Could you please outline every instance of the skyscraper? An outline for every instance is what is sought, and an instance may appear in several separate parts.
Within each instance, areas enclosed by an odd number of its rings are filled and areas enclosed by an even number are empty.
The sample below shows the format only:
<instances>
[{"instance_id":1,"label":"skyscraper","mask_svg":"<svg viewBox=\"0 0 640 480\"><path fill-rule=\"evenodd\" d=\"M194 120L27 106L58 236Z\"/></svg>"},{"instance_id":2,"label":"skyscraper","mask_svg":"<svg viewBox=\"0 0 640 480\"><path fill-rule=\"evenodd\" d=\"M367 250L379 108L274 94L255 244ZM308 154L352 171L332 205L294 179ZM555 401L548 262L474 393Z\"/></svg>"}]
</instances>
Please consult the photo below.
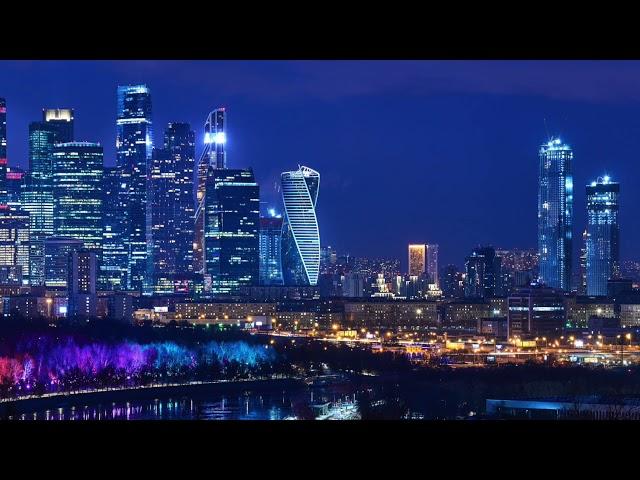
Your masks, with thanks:
<instances>
[{"instance_id":1,"label":"skyscraper","mask_svg":"<svg viewBox=\"0 0 640 480\"><path fill-rule=\"evenodd\" d=\"M205 239L205 203L207 179L210 168L218 169L226 168L226 154L225 147L227 139L226 130L226 113L224 108L219 108L209 113L204 126L204 149L199 160L197 170L197 185L195 219L195 238L193 242L193 268L195 273L204 273L206 263L204 245Z\"/></svg>"},{"instance_id":2,"label":"skyscraper","mask_svg":"<svg viewBox=\"0 0 640 480\"><path fill-rule=\"evenodd\" d=\"M52 152L57 139L56 129L52 124L45 122L32 122L29 126L29 171L24 178L24 185L20 194L21 208L30 213L30 233L31 237L30 248L30 284L34 286L44 285L45 280L44 265L44 240L53 234L53 208L52 175Z\"/></svg>"},{"instance_id":3,"label":"skyscraper","mask_svg":"<svg viewBox=\"0 0 640 480\"><path fill-rule=\"evenodd\" d=\"M272 209L269 216L260 218L260 283L263 285L281 285L283 282L282 273L281 250L282 227L283 221L281 215L276 215Z\"/></svg>"},{"instance_id":4,"label":"skyscraper","mask_svg":"<svg viewBox=\"0 0 640 480\"><path fill-rule=\"evenodd\" d=\"M56 143L68 143L74 141L74 110L66 108L62 109L58 108L52 109L45 108L43 111L43 120L55 133Z\"/></svg>"},{"instance_id":5,"label":"skyscraper","mask_svg":"<svg viewBox=\"0 0 640 480\"><path fill-rule=\"evenodd\" d=\"M577 291L579 295L587 295L587 244L589 236L588 230L585 230L582 235L582 245L580 250L579 265L579 275L580 283L578 287Z\"/></svg>"},{"instance_id":6,"label":"skyscraper","mask_svg":"<svg viewBox=\"0 0 640 480\"><path fill-rule=\"evenodd\" d=\"M539 152L540 168L539 173L538 216L539 280L547 286L568 291L570 289L572 266L572 229L573 207L573 187L572 166L573 154L571 148L560 140L556 138L541 146Z\"/></svg>"},{"instance_id":7,"label":"skyscraper","mask_svg":"<svg viewBox=\"0 0 640 480\"><path fill-rule=\"evenodd\" d=\"M89 249L101 254L102 244L102 185L103 163L103 149L100 144L87 142L57 143L53 150L52 159L54 211L53 219L54 227L54 234L58 237L78 239L83 242L85 248Z\"/></svg>"},{"instance_id":8,"label":"skyscraper","mask_svg":"<svg viewBox=\"0 0 640 480\"><path fill-rule=\"evenodd\" d=\"M597 179L586 187L587 199L587 229L588 235L586 245L586 261L587 295L607 295L607 281L619 276L620 257L619 250L619 227L618 218L619 204L618 200L620 189L619 183L611 181L608 175Z\"/></svg>"},{"instance_id":9,"label":"skyscraper","mask_svg":"<svg viewBox=\"0 0 640 480\"><path fill-rule=\"evenodd\" d=\"M252 170L236 169L219 169L210 167L207 181L205 201L205 251L206 267L205 276L211 279L211 292L215 295L236 294L242 286L257 285L259 276L259 187L255 180Z\"/></svg>"},{"instance_id":10,"label":"skyscraper","mask_svg":"<svg viewBox=\"0 0 640 480\"><path fill-rule=\"evenodd\" d=\"M427 247L426 272L428 277L429 282L436 285L436 288L439 288L440 282L439 283L438 256L438 244L428 244Z\"/></svg>"},{"instance_id":11,"label":"skyscraper","mask_svg":"<svg viewBox=\"0 0 640 480\"><path fill-rule=\"evenodd\" d=\"M48 287L66 288L68 286L69 270L69 258L72 252L83 249L83 244L82 240L72 238L54 237L48 237L44 242L44 255L45 259L44 268L45 285Z\"/></svg>"},{"instance_id":12,"label":"skyscraper","mask_svg":"<svg viewBox=\"0 0 640 480\"><path fill-rule=\"evenodd\" d=\"M149 292L151 282L145 282L149 279L151 240L151 217L147 200L148 184L147 180L152 152L153 140L151 98L150 91L146 85L117 86L117 120L116 165L120 172L120 185L122 200L117 206L122 210L120 216L124 221L125 228L121 238L126 255L126 263L117 266L125 272L126 289ZM109 259L109 265L121 259L119 257Z\"/></svg>"},{"instance_id":13,"label":"skyscraper","mask_svg":"<svg viewBox=\"0 0 640 480\"><path fill-rule=\"evenodd\" d=\"M409 276L419 276L423 275L426 271L426 262L427 264L426 256L427 246L424 244L410 244L408 248L408 272Z\"/></svg>"},{"instance_id":14,"label":"skyscraper","mask_svg":"<svg viewBox=\"0 0 640 480\"><path fill-rule=\"evenodd\" d=\"M29 257L30 253L29 242L29 216L28 212L17 210L6 210L0 216L0 266L5 267L20 267L23 285L28 285L29 271Z\"/></svg>"},{"instance_id":15,"label":"skyscraper","mask_svg":"<svg viewBox=\"0 0 640 480\"><path fill-rule=\"evenodd\" d=\"M283 225L282 248L282 257L284 285L317 285L319 272L320 256L320 237L316 211L320 177L318 172L306 166L300 166L297 170L281 173L281 179L282 195L285 213Z\"/></svg>"},{"instance_id":16,"label":"skyscraper","mask_svg":"<svg viewBox=\"0 0 640 480\"><path fill-rule=\"evenodd\" d=\"M8 167L6 175L7 199L8 207L21 210L20 197L25 178L25 172L22 168L16 167Z\"/></svg>"},{"instance_id":17,"label":"skyscraper","mask_svg":"<svg viewBox=\"0 0 640 480\"><path fill-rule=\"evenodd\" d=\"M126 267L128 254L123 237L127 231L125 227L125 211L121 204L124 200L126 193L121 187L120 171L118 167L105 167L103 171L102 192L102 204L103 208L102 219L103 226L102 239L102 260L100 264L99 289L104 290L117 291L126 290Z\"/></svg>"},{"instance_id":18,"label":"skyscraper","mask_svg":"<svg viewBox=\"0 0 640 480\"><path fill-rule=\"evenodd\" d=\"M465 263L466 272L465 281L465 297L474 298L484 298L503 295L502 285L503 286L501 270L501 257L497 256L493 247L481 247L473 250L470 256L467 257Z\"/></svg>"},{"instance_id":19,"label":"skyscraper","mask_svg":"<svg viewBox=\"0 0 640 480\"><path fill-rule=\"evenodd\" d=\"M68 276L69 276L67 284L68 294L68 317L93 318L97 317L97 257L95 251L84 249L79 249L71 252L69 256Z\"/></svg>"},{"instance_id":20,"label":"skyscraper","mask_svg":"<svg viewBox=\"0 0 640 480\"><path fill-rule=\"evenodd\" d=\"M0 98L0 208L6 208L7 201L6 196L6 173L8 161L7 158L7 145L6 102L4 98Z\"/></svg>"}]
</instances>

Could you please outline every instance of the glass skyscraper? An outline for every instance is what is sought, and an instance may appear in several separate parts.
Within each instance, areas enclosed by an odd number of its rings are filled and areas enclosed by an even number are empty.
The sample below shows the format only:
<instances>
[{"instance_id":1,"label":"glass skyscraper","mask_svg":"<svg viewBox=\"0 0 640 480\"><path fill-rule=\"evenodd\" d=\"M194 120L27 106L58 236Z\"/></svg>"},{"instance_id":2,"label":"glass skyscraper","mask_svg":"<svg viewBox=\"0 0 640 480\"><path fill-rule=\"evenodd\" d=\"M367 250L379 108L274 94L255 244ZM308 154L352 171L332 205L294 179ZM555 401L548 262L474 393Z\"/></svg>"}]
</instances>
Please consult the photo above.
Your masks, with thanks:
<instances>
[{"instance_id":1,"label":"glass skyscraper","mask_svg":"<svg viewBox=\"0 0 640 480\"><path fill-rule=\"evenodd\" d=\"M17 276L22 278L23 285L27 285L29 276L29 257L30 253L29 244L29 213L24 211L16 210L6 210L0 216L0 267L15 267L19 268L21 273Z\"/></svg>"},{"instance_id":2,"label":"glass skyscraper","mask_svg":"<svg viewBox=\"0 0 640 480\"><path fill-rule=\"evenodd\" d=\"M283 220L281 215L276 215L274 211L270 211L269 217L260 217L260 284L265 285L282 285L283 281L282 273L281 250L281 241Z\"/></svg>"},{"instance_id":3,"label":"glass skyscraper","mask_svg":"<svg viewBox=\"0 0 640 480\"><path fill-rule=\"evenodd\" d=\"M619 227L618 218L620 185L616 182L612 182L608 175L597 179L586 187L587 199L587 230L588 234L586 240L586 275L587 295L594 296L607 296L607 284L608 280L619 276L620 261L619 244Z\"/></svg>"},{"instance_id":4,"label":"glass skyscraper","mask_svg":"<svg viewBox=\"0 0 640 480\"><path fill-rule=\"evenodd\" d=\"M102 185L103 163L103 149L100 144L87 142L72 142L70 143L59 143L54 146L52 157L54 212L53 217L54 233L57 237L78 239L83 242L85 248L92 250L100 255L102 250Z\"/></svg>"},{"instance_id":5,"label":"glass skyscraper","mask_svg":"<svg viewBox=\"0 0 640 480\"><path fill-rule=\"evenodd\" d=\"M211 291L214 295L225 294L236 294L241 286L257 285L259 276L259 188L251 169L219 169L211 167L207 181L205 203L205 250L206 268L205 277L211 277Z\"/></svg>"},{"instance_id":6,"label":"glass skyscraper","mask_svg":"<svg viewBox=\"0 0 640 480\"><path fill-rule=\"evenodd\" d=\"M226 152L225 147L227 139L226 130L226 112L224 108L219 108L209 113L204 126L204 149L200 157L197 168L196 204L195 217L195 237L193 243L193 270L197 273L204 273L206 263L204 246L205 238L205 205L207 180L210 168L217 169L226 168Z\"/></svg>"},{"instance_id":7,"label":"glass skyscraper","mask_svg":"<svg viewBox=\"0 0 640 480\"><path fill-rule=\"evenodd\" d=\"M284 281L285 285L317 285L318 281L320 258L320 237L316 211L320 177L318 172L306 166L300 166L298 170L281 173L281 179L282 195L285 213L283 225L282 246L282 264Z\"/></svg>"},{"instance_id":8,"label":"glass skyscraper","mask_svg":"<svg viewBox=\"0 0 640 480\"><path fill-rule=\"evenodd\" d=\"M475 248L465 262L466 273L464 291L465 289L465 297L472 298L485 298L503 295L503 286L501 262L501 257L496 255L496 250L492 247Z\"/></svg>"},{"instance_id":9,"label":"glass skyscraper","mask_svg":"<svg viewBox=\"0 0 640 480\"><path fill-rule=\"evenodd\" d=\"M66 108L64 109L57 108L53 109L44 108L43 111L43 122L47 124L55 133L56 139L56 143L68 143L74 141L74 110Z\"/></svg>"},{"instance_id":10,"label":"glass skyscraper","mask_svg":"<svg viewBox=\"0 0 640 480\"><path fill-rule=\"evenodd\" d=\"M21 193L25 180L25 172L22 168L16 167L8 167L6 175L7 197L7 203L10 208L21 209L20 198Z\"/></svg>"},{"instance_id":11,"label":"glass skyscraper","mask_svg":"<svg viewBox=\"0 0 640 480\"><path fill-rule=\"evenodd\" d=\"M8 161L7 158L7 140L6 117L6 102L4 98L0 98L0 208L6 208L7 202L6 195L7 197L6 189L6 173Z\"/></svg>"},{"instance_id":12,"label":"glass skyscraper","mask_svg":"<svg viewBox=\"0 0 640 480\"><path fill-rule=\"evenodd\" d=\"M538 210L539 281L547 286L567 291L570 290L572 267L572 230L573 208L573 183L572 170L573 152L569 146L557 138L541 146L539 152L540 167L539 172Z\"/></svg>"},{"instance_id":13,"label":"glass skyscraper","mask_svg":"<svg viewBox=\"0 0 640 480\"><path fill-rule=\"evenodd\" d=\"M119 215L125 227L121 237L122 247L126 252L126 261L119 256L108 258L108 264L113 265L122 260L117 268L121 269L126 280L125 284L127 290L144 291L150 293L151 282L149 276L151 243L151 223L150 206L147 201L149 171L153 142L151 98L150 91L146 85L117 86L117 118L116 165L120 172L121 201L116 205L121 211Z\"/></svg>"},{"instance_id":14,"label":"glass skyscraper","mask_svg":"<svg viewBox=\"0 0 640 480\"><path fill-rule=\"evenodd\" d=\"M121 188L120 170L116 167L105 167L103 171L102 192L102 222L103 226L102 239L102 261L100 265L99 286L101 290L117 291L126 289L126 269L122 266L127 264L127 253L123 239L125 228L124 210L121 205L124 194Z\"/></svg>"}]
</instances>

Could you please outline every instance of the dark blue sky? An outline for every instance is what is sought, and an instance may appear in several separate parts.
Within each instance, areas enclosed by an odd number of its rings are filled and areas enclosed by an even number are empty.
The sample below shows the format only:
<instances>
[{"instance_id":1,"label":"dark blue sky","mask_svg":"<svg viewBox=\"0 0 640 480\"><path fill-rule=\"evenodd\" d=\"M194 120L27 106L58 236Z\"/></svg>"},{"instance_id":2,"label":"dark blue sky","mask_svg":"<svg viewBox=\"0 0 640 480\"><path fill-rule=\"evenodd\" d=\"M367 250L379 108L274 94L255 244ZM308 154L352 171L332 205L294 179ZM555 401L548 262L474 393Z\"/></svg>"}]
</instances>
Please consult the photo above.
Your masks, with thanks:
<instances>
[{"instance_id":1,"label":"dark blue sky","mask_svg":"<svg viewBox=\"0 0 640 480\"><path fill-rule=\"evenodd\" d=\"M253 167L260 183L262 198L279 207L279 195L275 188L280 172L304 163L322 173L318 208L322 242L356 255L394 256L406 263L406 243L422 241L440 243L441 264L452 262L462 266L463 258L475 244L488 243L505 247L536 247L537 149L546 138L545 117L551 134L558 134L574 148L575 236L578 240L585 224L585 184L605 172L621 183L622 259L640 258L640 226L634 206L640 202L640 164L640 62L528 61L138 61L0 61L0 95L8 99L8 163L26 167L28 122L40 119L42 107L74 107L77 140L99 141L105 146L105 163L112 166L115 156L116 85L128 83L146 83L151 89L157 142L168 121L189 121L201 140L203 123L209 110L220 105L228 108L228 162L230 167Z\"/></svg>"}]
</instances>

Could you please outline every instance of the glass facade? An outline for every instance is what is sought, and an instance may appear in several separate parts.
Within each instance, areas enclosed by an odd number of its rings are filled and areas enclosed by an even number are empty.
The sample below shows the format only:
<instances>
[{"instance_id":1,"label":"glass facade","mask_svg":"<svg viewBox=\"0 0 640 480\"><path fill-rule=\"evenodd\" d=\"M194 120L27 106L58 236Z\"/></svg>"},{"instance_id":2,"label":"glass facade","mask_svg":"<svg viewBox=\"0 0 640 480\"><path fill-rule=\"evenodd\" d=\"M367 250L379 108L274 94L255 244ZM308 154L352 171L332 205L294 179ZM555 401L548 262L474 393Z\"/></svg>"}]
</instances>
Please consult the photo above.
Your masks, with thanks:
<instances>
[{"instance_id":1,"label":"glass facade","mask_svg":"<svg viewBox=\"0 0 640 480\"><path fill-rule=\"evenodd\" d=\"M25 171L18 167L8 167L6 175L7 201L9 208L20 209L20 197L25 179Z\"/></svg>"},{"instance_id":2,"label":"glass facade","mask_svg":"<svg viewBox=\"0 0 640 480\"><path fill-rule=\"evenodd\" d=\"M211 290L212 294L236 294L242 286L257 285L259 276L259 188L251 169L218 169L211 167L209 171L206 188L205 205L205 247L206 273L211 279Z\"/></svg>"},{"instance_id":3,"label":"glass facade","mask_svg":"<svg viewBox=\"0 0 640 480\"><path fill-rule=\"evenodd\" d=\"M226 112L224 108L219 108L209 113L204 126L204 149L199 160L197 170L196 202L195 219L195 237L193 241L193 270L198 273L203 273L206 265L204 246L205 236L205 204L206 188L209 169L226 168L226 143L227 139L226 126Z\"/></svg>"},{"instance_id":4,"label":"glass facade","mask_svg":"<svg viewBox=\"0 0 640 480\"><path fill-rule=\"evenodd\" d=\"M260 217L260 285L282 285L283 281L282 273L281 250L281 241L283 220L281 215L276 215L275 211L270 217Z\"/></svg>"},{"instance_id":5,"label":"glass facade","mask_svg":"<svg viewBox=\"0 0 640 480\"><path fill-rule=\"evenodd\" d=\"M503 284L501 262L501 257L497 256L494 247L475 248L471 255L466 258L465 265L466 270L465 283L465 297L472 298L484 298L503 295Z\"/></svg>"},{"instance_id":6,"label":"glass facade","mask_svg":"<svg viewBox=\"0 0 640 480\"><path fill-rule=\"evenodd\" d=\"M567 291L570 290L572 267L572 230L573 208L573 184L572 169L573 153L570 147L557 138L541 146L539 152L540 167L539 172L538 213L539 280L542 284Z\"/></svg>"},{"instance_id":7,"label":"glass facade","mask_svg":"<svg viewBox=\"0 0 640 480\"><path fill-rule=\"evenodd\" d=\"M53 216L54 234L58 237L78 239L83 242L86 248L101 254L102 248L102 185L103 163L103 148L99 143L79 142L55 144L52 156L54 212Z\"/></svg>"},{"instance_id":8,"label":"glass facade","mask_svg":"<svg viewBox=\"0 0 640 480\"><path fill-rule=\"evenodd\" d=\"M316 211L320 177L318 172L308 167L302 166L297 170L281 173L281 179L282 195L285 213L283 225L282 246L282 261L284 281L285 285L317 285L318 281L320 258L320 237Z\"/></svg>"},{"instance_id":9,"label":"glass facade","mask_svg":"<svg viewBox=\"0 0 640 480\"><path fill-rule=\"evenodd\" d=\"M74 141L74 109L64 109L56 108L54 109L43 109L43 121L55 132L56 138L56 143L68 143Z\"/></svg>"},{"instance_id":10,"label":"glass facade","mask_svg":"<svg viewBox=\"0 0 640 480\"><path fill-rule=\"evenodd\" d=\"M439 248L437 244L427 244L427 252L426 271L428 278L429 282L436 285L436 288L439 288L440 284L439 280L438 257L438 252Z\"/></svg>"},{"instance_id":11,"label":"glass facade","mask_svg":"<svg viewBox=\"0 0 640 480\"><path fill-rule=\"evenodd\" d=\"M144 85L117 86L117 116L116 165L120 172L121 201L117 206L121 211L119 215L125 227L121 237L122 247L126 252L126 261L119 256L109 258L108 263L112 265L119 261L124 262L116 266L122 270L127 290L144 291L150 293L151 282L149 274L151 262L151 223L150 206L147 201L148 180L153 141L151 99L150 90Z\"/></svg>"},{"instance_id":12,"label":"glass facade","mask_svg":"<svg viewBox=\"0 0 640 480\"><path fill-rule=\"evenodd\" d=\"M7 170L7 145L6 112L6 102L4 98L0 98L0 209L6 208L7 202L6 172Z\"/></svg>"},{"instance_id":13,"label":"glass facade","mask_svg":"<svg viewBox=\"0 0 640 480\"><path fill-rule=\"evenodd\" d=\"M44 241L45 273L45 286L52 287L66 288L68 280L70 254L83 248L83 241L71 238L51 237Z\"/></svg>"},{"instance_id":14,"label":"glass facade","mask_svg":"<svg viewBox=\"0 0 640 480\"><path fill-rule=\"evenodd\" d=\"M586 187L587 199L587 226L586 249L586 278L587 296L607 296L607 284L608 280L619 276L620 261L619 244L619 228L618 217L620 184L612 181L606 176L592 183Z\"/></svg>"},{"instance_id":15,"label":"glass facade","mask_svg":"<svg viewBox=\"0 0 640 480\"><path fill-rule=\"evenodd\" d=\"M102 234L102 261L99 266L100 270L99 287L102 290L117 291L126 289L126 268L122 268L127 264L127 252L123 238L125 227L124 210L121 204L124 194L121 185L120 170L116 167L105 167L103 171L102 192L102 205L103 209L102 218L103 229Z\"/></svg>"}]
</instances>

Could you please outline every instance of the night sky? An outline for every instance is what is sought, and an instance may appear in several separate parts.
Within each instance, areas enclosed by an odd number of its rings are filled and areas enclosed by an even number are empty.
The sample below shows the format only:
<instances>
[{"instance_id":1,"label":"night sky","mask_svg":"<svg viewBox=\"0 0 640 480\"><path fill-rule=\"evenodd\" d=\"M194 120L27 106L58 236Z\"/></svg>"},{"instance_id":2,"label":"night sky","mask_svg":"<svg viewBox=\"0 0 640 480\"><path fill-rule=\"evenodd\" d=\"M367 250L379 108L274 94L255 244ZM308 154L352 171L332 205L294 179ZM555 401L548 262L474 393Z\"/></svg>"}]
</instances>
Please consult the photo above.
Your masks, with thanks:
<instances>
[{"instance_id":1,"label":"night sky","mask_svg":"<svg viewBox=\"0 0 640 480\"><path fill-rule=\"evenodd\" d=\"M574 148L574 246L577 253L585 223L585 184L606 172L621 183L621 259L640 259L640 222L633 206L640 202L640 62L481 61L0 61L0 96L7 99L9 165L28 166L28 122L40 119L42 107L74 107L76 139L103 143L107 166L115 163L116 85L143 82L151 88L156 145L160 143L168 121L189 121L200 142L206 113L219 105L228 108L228 167L235 168L253 167L261 187L261 198L280 208L280 198L276 188L280 172L304 164L320 171L321 177L318 211L322 243L354 255L399 257L406 269L406 247L408 242L440 243L440 262L461 264L471 248L480 243L504 247L536 247L538 159L538 146L547 139L544 118L552 135L557 134Z\"/></svg>"}]
</instances>

